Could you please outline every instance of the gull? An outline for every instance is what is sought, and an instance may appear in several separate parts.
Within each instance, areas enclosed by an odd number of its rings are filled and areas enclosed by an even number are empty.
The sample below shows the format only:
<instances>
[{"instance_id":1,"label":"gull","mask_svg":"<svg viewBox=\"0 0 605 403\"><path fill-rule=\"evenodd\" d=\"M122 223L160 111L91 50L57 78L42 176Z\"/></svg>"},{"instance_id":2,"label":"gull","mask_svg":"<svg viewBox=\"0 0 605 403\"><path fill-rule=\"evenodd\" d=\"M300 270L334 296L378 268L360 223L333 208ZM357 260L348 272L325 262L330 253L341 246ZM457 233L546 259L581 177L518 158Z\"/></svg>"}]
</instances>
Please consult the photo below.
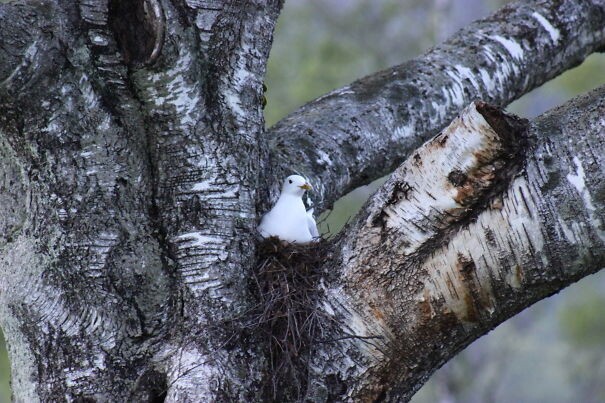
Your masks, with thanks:
<instances>
[{"instance_id":1,"label":"gull","mask_svg":"<svg viewBox=\"0 0 605 403\"><path fill-rule=\"evenodd\" d=\"M312 190L311 186L304 177L297 175L291 175L285 179L279 198L271 210L264 215L258 228L261 235L265 238L274 236L284 241L292 243L308 243L319 237L316 223L313 217L313 209L306 211L302 198L306 190Z\"/></svg>"}]
</instances>

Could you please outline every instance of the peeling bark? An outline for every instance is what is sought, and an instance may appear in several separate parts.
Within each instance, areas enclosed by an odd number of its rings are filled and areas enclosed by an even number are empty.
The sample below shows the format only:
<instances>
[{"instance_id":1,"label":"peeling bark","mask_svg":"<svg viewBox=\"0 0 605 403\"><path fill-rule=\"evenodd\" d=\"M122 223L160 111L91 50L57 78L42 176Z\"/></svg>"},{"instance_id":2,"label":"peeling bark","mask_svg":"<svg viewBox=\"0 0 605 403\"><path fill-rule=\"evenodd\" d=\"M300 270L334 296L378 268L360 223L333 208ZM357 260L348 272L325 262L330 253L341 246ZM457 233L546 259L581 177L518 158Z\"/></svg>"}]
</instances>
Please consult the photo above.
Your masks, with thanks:
<instances>
[{"instance_id":1,"label":"peeling bark","mask_svg":"<svg viewBox=\"0 0 605 403\"><path fill-rule=\"evenodd\" d=\"M362 80L302 108L265 136L262 112L262 80L281 1L101 0L47 1L0 4L0 320L10 351L15 401L270 401L270 341L243 325L242 318L258 309L248 275L255 263L257 216L269 199L268 181L289 166L311 174L327 203L355 184L387 171L476 96L502 105L573 65L603 45L605 6L599 1L526 2L473 25L422 58ZM407 399L435 369L471 341L526 306L603 266L603 90L599 90L529 124L484 103L475 103L443 133L413 154L392 176L350 228L329 247L317 294L324 298L315 309L330 319L313 349L300 358L309 366L306 400ZM287 148L307 151L308 162Z\"/></svg>"}]
</instances>

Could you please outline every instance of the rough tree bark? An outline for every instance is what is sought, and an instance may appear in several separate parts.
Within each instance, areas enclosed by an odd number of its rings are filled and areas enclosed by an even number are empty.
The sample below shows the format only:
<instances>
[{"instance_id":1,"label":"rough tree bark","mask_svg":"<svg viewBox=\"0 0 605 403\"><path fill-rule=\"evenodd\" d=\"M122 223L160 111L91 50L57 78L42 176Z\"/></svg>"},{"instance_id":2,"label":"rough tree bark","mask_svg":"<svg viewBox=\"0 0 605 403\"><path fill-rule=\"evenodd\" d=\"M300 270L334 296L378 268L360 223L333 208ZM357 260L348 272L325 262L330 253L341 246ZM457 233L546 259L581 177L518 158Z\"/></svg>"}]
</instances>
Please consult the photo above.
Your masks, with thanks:
<instances>
[{"instance_id":1,"label":"rough tree bark","mask_svg":"<svg viewBox=\"0 0 605 403\"><path fill-rule=\"evenodd\" d=\"M440 366L466 345L523 308L604 266L604 91L603 87L529 123L506 115L475 98L501 107L605 46L605 2L594 0L536 1L513 4L472 25L418 59L358 81L306 105L265 134L262 113L262 80L281 1L113 0L41 1L0 4L0 322L9 346L16 401L259 401L273 398L267 341L248 329L238 329L238 321L255 307L248 277L255 264L256 225L276 182L286 171L297 170L311 176L323 208L354 186L381 176L411 156L368 203L359 217L330 246L317 306L331 322L304 360L308 367L304 397L312 401L406 399ZM443 133L413 153L415 148L438 132L468 105L472 104Z\"/></svg>"}]
</instances>

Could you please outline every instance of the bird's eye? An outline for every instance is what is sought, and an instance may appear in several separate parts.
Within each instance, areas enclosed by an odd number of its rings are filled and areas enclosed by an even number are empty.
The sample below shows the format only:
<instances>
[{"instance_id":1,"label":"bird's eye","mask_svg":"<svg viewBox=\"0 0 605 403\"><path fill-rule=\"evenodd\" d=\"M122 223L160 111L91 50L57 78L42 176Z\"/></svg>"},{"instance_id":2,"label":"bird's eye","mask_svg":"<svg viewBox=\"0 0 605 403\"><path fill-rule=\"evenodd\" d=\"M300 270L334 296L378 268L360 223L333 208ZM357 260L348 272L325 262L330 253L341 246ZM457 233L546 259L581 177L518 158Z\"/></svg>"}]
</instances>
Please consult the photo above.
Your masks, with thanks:
<instances>
[{"instance_id":1,"label":"bird's eye","mask_svg":"<svg viewBox=\"0 0 605 403\"><path fill-rule=\"evenodd\" d=\"M294 182L291 180L289 180L289 183L292 184Z\"/></svg>"}]
</instances>

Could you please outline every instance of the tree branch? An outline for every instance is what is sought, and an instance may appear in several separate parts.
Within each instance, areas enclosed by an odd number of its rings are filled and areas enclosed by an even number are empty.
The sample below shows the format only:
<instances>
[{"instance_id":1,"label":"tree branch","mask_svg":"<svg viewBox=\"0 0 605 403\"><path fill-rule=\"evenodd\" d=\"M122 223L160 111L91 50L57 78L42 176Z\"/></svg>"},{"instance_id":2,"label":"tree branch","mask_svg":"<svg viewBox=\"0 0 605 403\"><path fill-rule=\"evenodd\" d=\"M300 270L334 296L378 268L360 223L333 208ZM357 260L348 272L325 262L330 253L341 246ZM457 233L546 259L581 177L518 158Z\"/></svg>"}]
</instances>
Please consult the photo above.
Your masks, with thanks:
<instances>
[{"instance_id":1,"label":"tree branch","mask_svg":"<svg viewBox=\"0 0 605 403\"><path fill-rule=\"evenodd\" d=\"M319 350L316 373L324 381L331 375L356 384L344 396L373 400L380 397L409 399L433 371L474 340L526 307L587 275L605 267L605 193L601 191L605 178L605 120L605 86L537 118L524 130L525 123L479 103L470 106L439 135L424 145L399 168L363 208L360 216L335 244L342 277L327 289L326 310L340 320L346 333L373 339L373 343L358 339ZM330 272L337 270L328 262Z\"/></svg>"},{"instance_id":2,"label":"tree branch","mask_svg":"<svg viewBox=\"0 0 605 403\"><path fill-rule=\"evenodd\" d=\"M338 198L353 188L389 173L414 149L450 122L461 109L476 98L502 107L559 74L578 64L588 55L605 47L605 3L601 0L568 0L556 2L541 1L517 2L506 6L490 17L476 22L461 30L447 41L416 59L364 78L312 101L278 123L269 131L273 173L268 183L279 183L280 178L293 171L308 175L317 191L313 193L322 208L328 208Z\"/></svg>"}]
</instances>

